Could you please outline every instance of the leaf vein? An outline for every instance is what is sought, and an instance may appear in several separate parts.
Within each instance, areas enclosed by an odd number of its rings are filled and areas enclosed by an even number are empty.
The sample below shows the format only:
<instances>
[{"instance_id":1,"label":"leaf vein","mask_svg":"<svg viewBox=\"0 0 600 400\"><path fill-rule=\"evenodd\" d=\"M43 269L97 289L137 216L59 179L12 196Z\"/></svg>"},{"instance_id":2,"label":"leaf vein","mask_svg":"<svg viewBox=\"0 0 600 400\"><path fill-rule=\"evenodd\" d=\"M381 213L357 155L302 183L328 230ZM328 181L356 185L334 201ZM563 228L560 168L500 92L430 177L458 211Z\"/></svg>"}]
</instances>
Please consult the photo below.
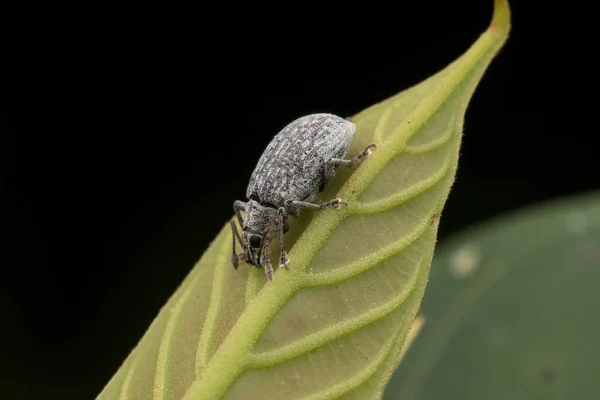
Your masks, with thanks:
<instances>
[{"instance_id":1,"label":"leaf vein","mask_svg":"<svg viewBox=\"0 0 600 400\"><path fill-rule=\"evenodd\" d=\"M400 191L382 199L365 203L359 202L353 202L347 211L352 215L367 215L384 212L396 207L429 189L442 180L446 175L450 169L450 157L446 157L442 166L433 174L427 178L420 181Z\"/></svg>"},{"instance_id":2,"label":"leaf vein","mask_svg":"<svg viewBox=\"0 0 600 400\"><path fill-rule=\"evenodd\" d=\"M414 289L419 275L419 268L411 277L411 279L405 290L401 291L396 297L393 297L384 303L361 314L347 319L310 334L302 338L274 350L260 353L250 353L248 357L248 366L251 368L262 368L285 362L298 357L343 336L350 334L357 330L366 326L388 315L400 306L409 296Z\"/></svg>"},{"instance_id":3,"label":"leaf vein","mask_svg":"<svg viewBox=\"0 0 600 400\"><path fill-rule=\"evenodd\" d=\"M121 400L126 400L130 399L128 393L132 378L137 366L138 359L137 358L134 360L132 360L129 370L125 379L123 383L123 384L119 398Z\"/></svg>"},{"instance_id":4,"label":"leaf vein","mask_svg":"<svg viewBox=\"0 0 600 400\"><path fill-rule=\"evenodd\" d=\"M164 397L166 377L167 363L169 352L169 347L178 317L179 316L184 303L192 292L199 277L195 277L171 311L171 314L165 326L165 330L162 336L157 359L157 366L154 381L154 399L162 400Z\"/></svg>"},{"instance_id":5,"label":"leaf vein","mask_svg":"<svg viewBox=\"0 0 600 400\"><path fill-rule=\"evenodd\" d=\"M224 240L216 261L214 268L210 299L206 317L200 337L196 357L196 374L198 377L208 361L208 355L210 343L212 339L216 322L221 308L222 303L221 299L223 290L224 278L224 268L228 253L225 249L231 244L228 240Z\"/></svg>"},{"instance_id":6,"label":"leaf vein","mask_svg":"<svg viewBox=\"0 0 600 400\"><path fill-rule=\"evenodd\" d=\"M443 134L437 138L427 143L419 145L406 145L404 151L405 153L412 154L420 154L428 152L439 148L445 144L453 135L455 131L455 126L452 122Z\"/></svg>"},{"instance_id":7,"label":"leaf vein","mask_svg":"<svg viewBox=\"0 0 600 400\"><path fill-rule=\"evenodd\" d=\"M397 338L395 334L384 346L378 354L376 358L364 368L350 378L338 383L323 391L307 396L302 400L323 400L337 398L355 389L372 376L383 362L388 353L392 348Z\"/></svg>"},{"instance_id":8,"label":"leaf vein","mask_svg":"<svg viewBox=\"0 0 600 400\"><path fill-rule=\"evenodd\" d=\"M381 248L375 252L335 269L324 273L314 274L306 274L301 287L311 287L333 285L357 276L366 272L375 267L382 262L398 253L416 242L425 232L430 224L429 219L422 219L420 224L407 234L404 235L399 239Z\"/></svg>"},{"instance_id":9,"label":"leaf vein","mask_svg":"<svg viewBox=\"0 0 600 400\"><path fill-rule=\"evenodd\" d=\"M391 112L394 108L392 104L384 110L382 114L377 122L374 132L373 137L373 142L378 143L383 140L383 133L388 120L391 114Z\"/></svg>"}]
</instances>

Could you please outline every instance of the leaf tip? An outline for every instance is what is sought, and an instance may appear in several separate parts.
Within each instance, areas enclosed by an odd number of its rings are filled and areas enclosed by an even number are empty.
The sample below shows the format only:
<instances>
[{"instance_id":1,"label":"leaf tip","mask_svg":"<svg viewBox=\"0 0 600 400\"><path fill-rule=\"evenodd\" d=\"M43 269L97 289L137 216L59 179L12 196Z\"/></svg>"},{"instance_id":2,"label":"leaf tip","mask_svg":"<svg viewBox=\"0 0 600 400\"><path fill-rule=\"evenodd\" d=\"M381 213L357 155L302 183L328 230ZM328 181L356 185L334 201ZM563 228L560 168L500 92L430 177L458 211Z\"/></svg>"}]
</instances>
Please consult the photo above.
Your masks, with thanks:
<instances>
[{"instance_id":1,"label":"leaf tip","mask_svg":"<svg viewBox=\"0 0 600 400\"><path fill-rule=\"evenodd\" d=\"M510 8L507 0L494 0L494 9L491 23L488 29L489 32L507 32L510 28L510 21L511 17L510 12Z\"/></svg>"}]
</instances>

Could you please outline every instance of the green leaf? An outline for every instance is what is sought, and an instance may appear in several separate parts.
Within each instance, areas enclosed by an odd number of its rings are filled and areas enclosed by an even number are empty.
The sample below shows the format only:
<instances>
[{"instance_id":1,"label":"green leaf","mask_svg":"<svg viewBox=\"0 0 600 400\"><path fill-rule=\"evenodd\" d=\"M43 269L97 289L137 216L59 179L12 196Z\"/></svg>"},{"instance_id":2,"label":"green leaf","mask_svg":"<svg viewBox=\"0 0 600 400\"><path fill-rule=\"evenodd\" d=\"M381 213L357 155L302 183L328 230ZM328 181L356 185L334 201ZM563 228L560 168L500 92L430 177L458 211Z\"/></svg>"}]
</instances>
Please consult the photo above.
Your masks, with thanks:
<instances>
[{"instance_id":1,"label":"green leaf","mask_svg":"<svg viewBox=\"0 0 600 400\"><path fill-rule=\"evenodd\" d=\"M507 399L598 399L600 394L598 387L600 321L597 317L600 294L598 287L600 277L600 191L527 208L472 227L449 238L438 247L433 261L430 280L421 310L427 321L386 388L384 399Z\"/></svg>"},{"instance_id":2,"label":"green leaf","mask_svg":"<svg viewBox=\"0 0 600 400\"><path fill-rule=\"evenodd\" d=\"M237 271L230 266L231 233L227 224L173 296L163 308L138 345L100 395L100 399L220 399L324 399L341 397L363 399L378 397L398 360L406 337L420 303L428 277L440 215L455 176L464 115L469 100L485 69L507 38L509 23L508 4L497 0L492 25L466 53L444 70L418 85L364 111L352 118L357 125L357 134L348 155L354 155L374 141L378 149L356 169L340 169L333 183L321 198L342 197L350 206L316 213L306 212L292 225L286 240L291 262L289 271L277 271L272 282L267 283L263 272L244 265Z\"/></svg>"}]
</instances>

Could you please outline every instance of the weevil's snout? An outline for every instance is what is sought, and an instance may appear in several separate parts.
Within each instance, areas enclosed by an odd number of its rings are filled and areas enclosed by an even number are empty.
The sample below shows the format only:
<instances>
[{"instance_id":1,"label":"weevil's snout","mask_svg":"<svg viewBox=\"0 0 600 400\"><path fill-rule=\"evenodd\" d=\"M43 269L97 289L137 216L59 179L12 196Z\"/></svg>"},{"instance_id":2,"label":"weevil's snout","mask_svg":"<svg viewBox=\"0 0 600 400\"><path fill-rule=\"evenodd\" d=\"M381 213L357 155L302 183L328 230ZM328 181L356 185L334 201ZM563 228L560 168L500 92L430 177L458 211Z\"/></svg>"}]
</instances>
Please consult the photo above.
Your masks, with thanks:
<instances>
[{"instance_id":1,"label":"weevil's snout","mask_svg":"<svg viewBox=\"0 0 600 400\"><path fill-rule=\"evenodd\" d=\"M247 262L251 264L260 268L260 255L263 241L262 236L255 233L244 232L244 240L246 244L246 248L245 250Z\"/></svg>"},{"instance_id":2,"label":"weevil's snout","mask_svg":"<svg viewBox=\"0 0 600 400\"><path fill-rule=\"evenodd\" d=\"M269 230L273 221L277 216L277 209L266 207L253 200L249 200L246 206L246 218L244 222L243 233L243 241L247 255L247 262L259 268L262 268L261 262L261 258L264 258L263 250L265 246Z\"/></svg>"},{"instance_id":3,"label":"weevil's snout","mask_svg":"<svg viewBox=\"0 0 600 400\"><path fill-rule=\"evenodd\" d=\"M259 268L261 267L260 262L260 254L259 249L256 249L250 246L248 246L247 251L247 262Z\"/></svg>"}]
</instances>

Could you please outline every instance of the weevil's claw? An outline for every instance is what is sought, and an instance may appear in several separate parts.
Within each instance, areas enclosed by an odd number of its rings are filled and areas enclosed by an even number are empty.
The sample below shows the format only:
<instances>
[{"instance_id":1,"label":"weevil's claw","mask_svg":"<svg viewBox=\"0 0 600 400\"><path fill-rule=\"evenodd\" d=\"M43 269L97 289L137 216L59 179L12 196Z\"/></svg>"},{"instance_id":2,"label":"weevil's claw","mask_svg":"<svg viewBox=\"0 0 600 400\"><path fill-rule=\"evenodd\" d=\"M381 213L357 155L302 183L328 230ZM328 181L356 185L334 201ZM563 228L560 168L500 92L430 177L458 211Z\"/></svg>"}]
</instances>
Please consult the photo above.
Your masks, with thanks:
<instances>
[{"instance_id":1,"label":"weevil's claw","mask_svg":"<svg viewBox=\"0 0 600 400\"><path fill-rule=\"evenodd\" d=\"M265 272L266 274L268 279L271 281L273 276L273 267L272 265L269 257L267 253L266 256L264 258L264 263L263 261Z\"/></svg>"},{"instance_id":2,"label":"weevil's claw","mask_svg":"<svg viewBox=\"0 0 600 400\"><path fill-rule=\"evenodd\" d=\"M233 253L231 259L232 263L235 269L238 269L239 263L240 260L246 262L247 262L247 259L245 253L240 253L236 255Z\"/></svg>"},{"instance_id":3,"label":"weevil's claw","mask_svg":"<svg viewBox=\"0 0 600 400\"><path fill-rule=\"evenodd\" d=\"M348 204L349 203L339 198L337 198L332 201L332 207L336 209L339 209L342 204L347 206Z\"/></svg>"},{"instance_id":4,"label":"weevil's claw","mask_svg":"<svg viewBox=\"0 0 600 400\"><path fill-rule=\"evenodd\" d=\"M280 268L284 268L287 270L289 270L288 263L289 265L290 260L288 256L287 257L287 253L283 252L281 256L279 267Z\"/></svg>"},{"instance_id":5,"label":"weevil's claw","mask_svg":"<svg viewBox=\"0 0 600 400\"><path fill-rule=\"evenodd\" d=\"M369 144L371 145L367 146L366 150L372 151L369 149L372 148L377 148L376 144L372 143L374 144Z\"/></svg>"},{"instance_id":6,"label":"weevil's claw","mask_svg":"<svg viewBox=\"0 0 600 400\"><path fill-rule=\"evenodd\" d=\"M350 168L351 168L362 161L365 157L366 158L371 155L373 151L372 152L371 148L375 148L377 147L374 143L369 145L360 153L346 165Z\"/></svg>"},{"instance_id":7,"label":"weevil's claw","mask_svg":"<svg viewBox=\"0 0 600 400\"><path fill-rule=\"evenodd\" d=\"M265 272L267 277L269 281L272 281L273 275L273 269L271 264L270 263L266 265L265 266Z\"/></svg>"},{"instance_id":8,"label":"weevil's claw","mask_svg":"<svg viewBox=\"0 0 600 400\"><path fill-rule=\"evenodd\" d=\"M366 147L366 148L363 152L362 151L361 158L365 158L371 155L374 152L370 149L372 148L376 148L376 146L375 144L371 144Z\"/></svg>"}]
</instances>

